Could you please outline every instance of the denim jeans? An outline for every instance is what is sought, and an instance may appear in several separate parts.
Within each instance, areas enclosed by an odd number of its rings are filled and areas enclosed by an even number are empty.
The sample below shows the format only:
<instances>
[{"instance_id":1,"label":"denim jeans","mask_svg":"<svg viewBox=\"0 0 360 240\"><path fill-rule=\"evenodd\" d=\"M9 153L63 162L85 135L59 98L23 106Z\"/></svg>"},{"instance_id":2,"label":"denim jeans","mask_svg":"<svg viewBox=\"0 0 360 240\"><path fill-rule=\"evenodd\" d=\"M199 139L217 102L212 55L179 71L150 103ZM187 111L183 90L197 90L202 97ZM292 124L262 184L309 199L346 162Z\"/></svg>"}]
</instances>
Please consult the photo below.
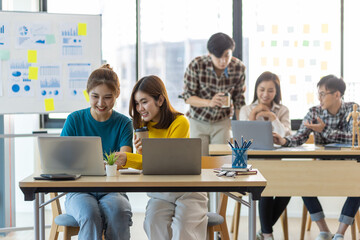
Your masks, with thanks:
<instances>
[{"instance_id":1,"label":"denim jeans","mask_svg":"<svg viewBox=\"0 0 360 240\"><path fill-rule=\"evenodd\" d=\"M132 224L132 216L131 207L127 195L123 193L68 193L65 202L66 213L71 215L76 219L80 226L80 230L78 236L78 240L95 240L102 239L102 234L104 230L105 239L120 240L126 239L126 240L130 239L130 227Z\"/></svg>"},{"instance_id":2,"label":"denim jeans","mask_svg":"<svg viewBox=\"0 0 360 240\"><path fill-rule=\"evenodd\" d=\"M345 202L343 206L339 220L339 222L346 223L344 224L350 225L353 223L354 217L359 208L360 204L360 197L348 197ZM324 218L325 218L322 207L317 197L303 197L303 200L306 207L310 213L311 219L314 221L318 221Z\"/></svg>"}]
</instances>

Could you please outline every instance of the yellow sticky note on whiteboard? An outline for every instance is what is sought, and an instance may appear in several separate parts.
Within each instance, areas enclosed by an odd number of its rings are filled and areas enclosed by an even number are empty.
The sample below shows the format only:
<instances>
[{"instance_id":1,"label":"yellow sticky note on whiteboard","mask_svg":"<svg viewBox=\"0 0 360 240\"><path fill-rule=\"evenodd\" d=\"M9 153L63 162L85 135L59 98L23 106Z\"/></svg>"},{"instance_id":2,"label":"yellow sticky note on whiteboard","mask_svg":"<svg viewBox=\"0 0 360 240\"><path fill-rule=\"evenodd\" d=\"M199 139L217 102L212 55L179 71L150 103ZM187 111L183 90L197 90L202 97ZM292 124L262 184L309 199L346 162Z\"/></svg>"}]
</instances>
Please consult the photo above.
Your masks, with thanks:
<instances>
[{"instance_id":1,"label":"yellow sticky note on whiteboard","mask_svg":"<svg viewBox=\"0 0 360 240\"><path fill-rule=\"evenodd\" d=\"M38 78L38 67L29 67L29 79L33 80L37 80Z\"/></svg>"},{"instance_id":2,"label":"yellow sticky note on whiteboard","mask_svg":"<svg viewBox=\"0 0 360 240\"><path fill-rule=\"evenodd\" d=\"M54 105L54 99L52 98L46 98L48 99L44 99L45 109L45 111L53 111L55 110Z\"/></svg>"},{"instance_id":3,"label":"yellow sticky note on whiteboard","mask_svg":"<svg viewBox=\"0 0 360 240\"><path fill-rule=\"evenodd\" d=\"M37 51L35 50L28 50L28 62L31 63L37 63Z\"/></svg>"},{"instance_id":4,"label":"yellow sticky note on whiteboard","mask_svg":"<svg viewBox=\"0 0 360 240\"><path fill-rule=\"evenodd\" d=\"M87 91L85 90L83 90L83 93L87 102L89 102L89 96Z\"/></svg>"},{"instance_id":5,"label":"yellow sticky note on whiteboard","mask_svg":"<svg viewBox=\"0 0 360 240\"><path fill-rule=\"evenodd\" d=\"M78 23L78 35L85 36L87 35L87 24L85 23Z\"/></svg>"}]
</instances>

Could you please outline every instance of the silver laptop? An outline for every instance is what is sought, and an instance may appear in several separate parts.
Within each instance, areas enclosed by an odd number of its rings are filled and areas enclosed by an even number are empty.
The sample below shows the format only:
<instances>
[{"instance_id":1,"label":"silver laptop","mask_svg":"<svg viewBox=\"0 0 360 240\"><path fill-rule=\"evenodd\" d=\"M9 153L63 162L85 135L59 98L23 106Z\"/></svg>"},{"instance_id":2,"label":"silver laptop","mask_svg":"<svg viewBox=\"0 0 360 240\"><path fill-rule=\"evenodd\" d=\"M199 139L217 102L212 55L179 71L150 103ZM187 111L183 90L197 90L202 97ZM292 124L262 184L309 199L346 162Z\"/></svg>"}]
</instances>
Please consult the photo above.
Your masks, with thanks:
<instances>
[{"instance_id":1,"label":"silver laptop","mask_svg":"<svg viewBox=\"0 0 360 240\"><path fill-rule=\"evenodd\" d=\"M249 149L260 150L271 150L275 149L273 144L272 127L271 122L267 121L244 121L232 120L231 123L233 135L233 138L240 142L243 135L244 140L248 140L253 139L253 142Z\"/></svg>"},{"instance_id":2,"label":"silver laptop","mask_svg":"<svg viewBox=\"0 0 360 240\"><path fill-rule=\"evenodd\" d=\"M105 175L101 138L99 137L38 137L38 145L39 149L42 173L47 174L56 174L60 173L88 175Z\"/></svg>"},{"instance_id":3,"label":"silver laptop","mask_svg":"<svg viewBox=\"0 0 360 240\"><path fill-rule=\"evenodd\" d=\"M201 173L201 138L147 138L142 140L143 170L143 174L148 175L197 175Z\"/></svg>"}]
</instances>

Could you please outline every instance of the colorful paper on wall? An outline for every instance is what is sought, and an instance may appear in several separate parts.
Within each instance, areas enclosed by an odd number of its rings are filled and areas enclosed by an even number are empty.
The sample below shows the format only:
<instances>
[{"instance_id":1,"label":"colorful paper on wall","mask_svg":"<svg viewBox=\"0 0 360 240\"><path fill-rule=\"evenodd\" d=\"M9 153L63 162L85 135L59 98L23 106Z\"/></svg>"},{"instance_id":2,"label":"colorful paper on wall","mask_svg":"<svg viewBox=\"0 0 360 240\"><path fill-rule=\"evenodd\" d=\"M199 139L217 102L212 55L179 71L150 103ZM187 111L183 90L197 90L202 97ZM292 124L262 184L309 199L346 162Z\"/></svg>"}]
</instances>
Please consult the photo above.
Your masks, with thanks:
<instances>
[{"instance_id":1,"label":"colorful paper on wall","mask_svg":"<svg viewBox=\"0 0 360 240\"><path fill-rule=\"evenodd\" d=\"M277 41L273 40L272 42L271 40L271 45L272 47L276 47L277 45Z\"/></svg>"},{"instance_id":2,"label":"colorful paper on wall","mask_svg":"<svg viewBox=\"0 0 360 240\"><path fill-rule=\"evenodd\" d=\"M262 57L261 60L261 64L262 66L266 66L267 64L267 58L266 57Z\"/></svg>"},{"instance_id":3,"label":"colorful paper on wall","mask_svg":"<svg viewBox=\"0 0 360 240\"><path fill-rule=\"evenodd\" d=\"M321 70L327 70L327 62L321 62Z\"/></svg>"},{"instance_id":4,"label":"colorful paper on wall","mask_svg":"<svg viewBox=\"0 0 360 240\"><path fill-rule=\"evenodd\" d=\"M293 60L289 58L286 60L286 63L287 67L292 67L293 65Z\"/></svg>"},{"instance_id":5,"label":"colorful paper on wall","mask_svg":"<svg viewBox=\"0 0 360 240\"><path fill-rule=\"evenodd\" d=\"M296 76L295 75L291 75L290 78L290 84L294 84L295 86L296 82Z\"/></svg>"},{"instance_id":6,"label":"colorful paper on wall","mask_svg":"<svg viewBox=\"0 0 360 240\"><path fill-rule=\"evenodd\" d=\"M308 24L304 24L303 28L303 32L306 34L310 32L310 25Z\"/></svg>"},{"instance_id":7,"label":"colorful paper on wall","mask_svg":"<svg viewBox=\"0 0 360 240\"><path fill-rule=\"evenodd\" d=\"M322 24L322 25L321 29L322 33L328 33L328 24Z\"/></svg>"},{"instance_id":8,"label":"colorful paper on wall","mask_svg":"<svg viewBox=\"0 0 360 240\"><path fill-rule=\"evenodd\" d=\"M273 25L272 28L272 34L277 34L278 32L278 25Z\"/></svg>"},{"instance_id":9,"label":"colorful paper on wall","mask_svg":"<svg viewBox=\"0 0 360 240\"><path fill-rule=\"evenodd\" d=\"M324 44L325 51L326 50L328 51L331 50L331 42L330 41L326 41Z\"/></svg>"},{"instance_id":10,"label":"colorful paper on wall","mask_svg":"<svg viewBox=\"0 0 360 240\"><path fill-rule=\"evenodd\" d=\"M273 61L273 65L275 66L279 66L279 58L274 58Z\"/></svg>"},{"instance_id":11,"label":"colorful paper on wall","mask_svg":"<svg viewBox=\"0 0 360 240\"><path fill-rule=\"evenodd\" d=\"M304 68L304 59L299 59L298 62L298 67L300 68Z\"/></svg>"},{"instance_id":12,"label":"colorful paper on wall","mask_svg":"<svg viewBox=\"0 0 360 240\"><path fill-rule=\"evenodd\" d=\"M307 93L307 104L314 104L314 93Z\"/></svg>"},{"instance_id":13,"label":"colorful paper on wall","mask_svg":"<svg viewBox=\"0 0 360 240\"><path fill-rule=\"evenodd\" d=\"M309 41L308 40L304 40L303 42L303 46L308 47L309 45Z\"/></svg>"}]
</instances>

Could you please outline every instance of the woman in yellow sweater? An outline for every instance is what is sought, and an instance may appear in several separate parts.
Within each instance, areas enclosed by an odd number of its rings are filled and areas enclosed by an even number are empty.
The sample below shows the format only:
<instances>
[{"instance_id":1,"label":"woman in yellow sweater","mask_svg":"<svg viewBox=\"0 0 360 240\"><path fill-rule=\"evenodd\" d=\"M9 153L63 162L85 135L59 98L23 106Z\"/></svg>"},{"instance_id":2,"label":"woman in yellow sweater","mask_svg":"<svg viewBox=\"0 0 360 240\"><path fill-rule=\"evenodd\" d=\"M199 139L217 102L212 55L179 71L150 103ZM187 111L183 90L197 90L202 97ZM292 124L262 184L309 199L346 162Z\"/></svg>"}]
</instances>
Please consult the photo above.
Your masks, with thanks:
<instances>
[{"instance_id":1,"label":"woman in yellow sweater","mask_svg":"<svg viewBox=\"0 0 360 240\"><path fill-rule=\"evenodd\" d=\"M147 235L150 240L167 240L171 239L176 240L206 239L207 221L207 197L206 193L199 192L183 193L148 193L150 199L147 205L144 224L144 228ZM149 130L149 138L189 138L189 121L182 114L178 112L171 106L164 83L156 76L148 76L139 80L134 87L131 96L129 113L133 120L134 129L147 126ZM137 153L122 153L119 160L125 168L129 167L142 169L142 151L141 140L135 137L134 142Z\"/></svg>"}]
</instances>

